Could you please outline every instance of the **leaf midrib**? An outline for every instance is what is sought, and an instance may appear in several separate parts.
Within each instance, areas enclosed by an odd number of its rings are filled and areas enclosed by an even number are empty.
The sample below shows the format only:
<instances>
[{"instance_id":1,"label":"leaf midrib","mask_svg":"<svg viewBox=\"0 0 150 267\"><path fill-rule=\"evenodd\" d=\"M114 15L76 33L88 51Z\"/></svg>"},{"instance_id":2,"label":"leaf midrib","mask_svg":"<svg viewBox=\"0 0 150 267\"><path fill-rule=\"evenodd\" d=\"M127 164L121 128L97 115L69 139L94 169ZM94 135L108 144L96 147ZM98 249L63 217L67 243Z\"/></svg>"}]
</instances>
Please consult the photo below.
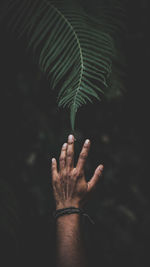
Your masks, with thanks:
<instances>
[{"instance_id":1,"label":"leaf midrib","mask_svg":"<svg viewBox=\"0 0 150 267\"><path fill-rule=\"evenodd\" d=\"M83 60L82 51L79 39L72 25L71 24L66 18L53 4L49 3L48 2L44 0L44 1L47 5L51 5L60 15L62 18L63 16L63 18L71 29L74 35L76 40L79 47L79 52L81 65L81 69L79 81L78 85L74 98L73 103L72 103L75 108L76 103L76 99L79 91L82 79L83 73L83 68L84 68L83 64Z\"/></svg>"}]
</instances>

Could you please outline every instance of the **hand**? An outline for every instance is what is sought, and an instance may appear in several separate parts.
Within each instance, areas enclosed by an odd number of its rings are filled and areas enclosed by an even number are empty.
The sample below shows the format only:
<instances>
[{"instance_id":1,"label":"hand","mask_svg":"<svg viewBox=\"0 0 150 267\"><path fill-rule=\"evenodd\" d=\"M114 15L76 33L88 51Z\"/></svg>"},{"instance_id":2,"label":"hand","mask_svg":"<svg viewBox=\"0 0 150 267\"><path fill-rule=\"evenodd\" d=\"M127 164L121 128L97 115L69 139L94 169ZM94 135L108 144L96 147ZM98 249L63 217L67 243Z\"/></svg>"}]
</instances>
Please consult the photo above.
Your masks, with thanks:
<instances>
[{"instance_id":1,"label":"hand","mask_svg":"<svg viewBox=\"0 0 150 267\"><path fill-rule=\"evenodd\" d=\"M74 167L74 136L69 134L68 141L68 145L66 142L62 147L61 152L59 160L59 172L57 169L57 163L55 158L52 159L52 181L54 197L56 202L56 209L60 209L72 206L79 208L82 207L88 198L91 192L95 189L103 170L103 165L99 165L96 169L93 176L88 183L86 181L84 171L84 167L89 150L90 146L90 140L86 140L81 151L76 167Z\"/></svg>"}]
</instances>

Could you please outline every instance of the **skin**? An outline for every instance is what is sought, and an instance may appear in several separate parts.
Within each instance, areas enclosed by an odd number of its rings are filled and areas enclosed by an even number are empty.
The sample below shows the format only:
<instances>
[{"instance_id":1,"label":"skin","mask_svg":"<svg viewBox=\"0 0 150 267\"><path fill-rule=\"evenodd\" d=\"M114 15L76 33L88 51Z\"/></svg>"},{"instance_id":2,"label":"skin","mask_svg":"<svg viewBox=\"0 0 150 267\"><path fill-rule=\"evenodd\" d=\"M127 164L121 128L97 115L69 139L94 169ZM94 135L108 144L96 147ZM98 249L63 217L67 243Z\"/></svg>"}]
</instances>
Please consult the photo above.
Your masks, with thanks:
<instances>
[{"instance_id":1,"label":"skin","mask_svg":"<svg viewBox=\"0 0 150 267\"><path fill-rule=\"evenodd\" d=\"M103 165L99 165L96 169L92 178L87 182L85 178L84 169L85 163L89 152L90 146L90 140L87 139L84 144L80 153L76 167L74 167L74 135L69 135L68 139L68 143L65 143L62 147L59 160L59 171L57 167L57 162L55 158L52 159L52 182L54 198L56 203L56 210L69 207L73 207L82 208L87 200L91 197L90 196L95 189L103 170ZM57 236L57 267L87 267L86 254L85 255L80 219L80 214L71 214L58 217L56 222Z\"/></svg>"}]
</instances>

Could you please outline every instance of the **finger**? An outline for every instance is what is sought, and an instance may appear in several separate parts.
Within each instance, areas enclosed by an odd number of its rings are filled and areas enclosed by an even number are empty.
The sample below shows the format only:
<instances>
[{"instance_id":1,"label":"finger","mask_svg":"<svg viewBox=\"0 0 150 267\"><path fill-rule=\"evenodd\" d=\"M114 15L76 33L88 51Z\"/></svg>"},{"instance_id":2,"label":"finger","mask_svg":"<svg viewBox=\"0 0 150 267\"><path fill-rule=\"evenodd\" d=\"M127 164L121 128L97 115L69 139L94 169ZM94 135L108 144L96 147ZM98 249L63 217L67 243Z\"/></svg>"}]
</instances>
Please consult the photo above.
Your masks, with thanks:
<instances>
[{"instance_id":1,"label":"finger","mask_svg":"<svg viewBox=\"0 0 150 267\"><path fill-rule=\"evenodd\" d=\"M64 143L62 147L61 152L59 159L59 164L60 172L65 168L66 162L66 155L67 147L67 143Z\"/></svg>"},{"instance_id":2,"label":"finger","mask_svg":"<svg viewBox=\"0 0 150 267\"><path fill-rule=\"evenodd\" d=\"M90 141L91 140L87 139L84 144L80 154L79 157L76 168L80 171L83 170L85 162L87 158L90 147Z\"/></svg>"},{"instance_id":3,"label":"finger","mask_svg":"<svg viewBox=\"0 0 150 267\"><path fill-rule=\"evenodd\" d=\"M52 158L51 170L52 174L52 179L54 179L57 175L58 174L57 169L57 162L55 158Z\"/></svg>"},{"instance_id":4,"label":"finger","mask_svg":"<svg viewBox=\"0 0 150 267\"><path fill-rule=\"evenodd\" d=\"M96 186L99 181L100 177L102 174L104 167L103 165L99 165L96 169L93 176L89 182L88 183L88 192L89 192L93 191L96 187Z\"/></svg>"},{"instance_id":5,"label":"finger","mask_svg":"<svg viewBox=\"0 0 150 267\"><path fill-rule=\"evenodd\" d=\"M74 137L73 135L69 135L68 140L67 152L66 159L66 167L70 169L73 168L74 162Z\"/></svg>"}]
</instances>

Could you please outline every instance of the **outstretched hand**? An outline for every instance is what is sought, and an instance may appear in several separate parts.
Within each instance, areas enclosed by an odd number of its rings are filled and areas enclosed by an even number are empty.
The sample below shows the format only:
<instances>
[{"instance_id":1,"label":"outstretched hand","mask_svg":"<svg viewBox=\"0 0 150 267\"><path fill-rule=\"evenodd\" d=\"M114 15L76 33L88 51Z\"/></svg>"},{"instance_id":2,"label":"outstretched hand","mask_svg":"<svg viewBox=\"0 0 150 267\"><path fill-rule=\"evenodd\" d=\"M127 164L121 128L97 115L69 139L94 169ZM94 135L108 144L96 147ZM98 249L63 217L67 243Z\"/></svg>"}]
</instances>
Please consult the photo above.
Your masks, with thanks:
<instances>
[{"instance_id":1,"label":"outstretched hand","mask_svg":"<svg viewBox=\"0 0 150 267\"><path fill-rule=\"evenodd\" d=\"M60 209L65 208L72 206L79 208L82 207L87 200L91 192L95 189L103 170L103 165L99 165L96 169L93 176L88 183L86 180L84 172L84 168L90 147L90 140L87 139L84 144L80 153L76 167L74 167L74 135L69 135L68 139L68 143L65 143L62 147L59 160L59 172L57 166L57 162L55 158L52 159L52 181L54 197L56 202L56 209Z\"/></svg>"}]
</instances>

